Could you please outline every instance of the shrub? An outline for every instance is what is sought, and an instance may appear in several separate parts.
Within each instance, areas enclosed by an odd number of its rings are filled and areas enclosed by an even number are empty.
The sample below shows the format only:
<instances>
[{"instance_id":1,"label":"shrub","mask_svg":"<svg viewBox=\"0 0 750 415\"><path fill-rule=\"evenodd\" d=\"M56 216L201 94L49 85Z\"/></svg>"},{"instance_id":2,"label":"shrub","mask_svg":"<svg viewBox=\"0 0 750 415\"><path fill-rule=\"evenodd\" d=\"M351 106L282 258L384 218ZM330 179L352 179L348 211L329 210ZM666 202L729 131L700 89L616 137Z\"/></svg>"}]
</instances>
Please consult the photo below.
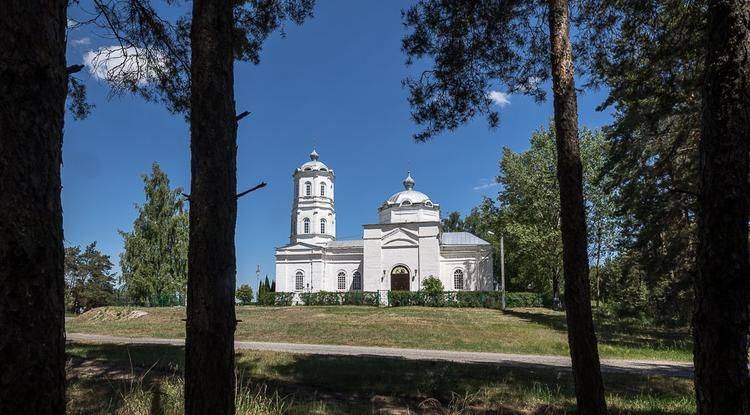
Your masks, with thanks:
<instances>
[{"instance_id":1,"label":"shrub","mask_svg":"<svg viewBox=\"0 0 750 415\"><path fill-rule=\"evenodd\" d=\"M388 291L388 304L395 307L400 306L422 306L426 305L426 293L421 291L416 292L408 291Z\"/></svg>"},{"instance_id":2,"label":"shrub","mask_svg":"<svg viewBox=\"0 0 750 415\"><path fill-rule=\"evenodd\" d=\"M321 292L301 293L300 298L304 305L368 305L375 306L379 305L379 294L376 292L351 291L347 292L333 292L319 291Z\"/></svg>"},{"instance_id":3,"label":"shrub","mask_svg":"<svg viewBox=\"0 0 750 415\"><path fill-rule=\"evenodd\" d=\"M363 305L378 306L380 303L380 296L378 292L371 292L353 291L351 292L347 292L343 294L342 304L351 305Z\"/></svg>"},{"instance_id":4,"label":"shrub","mask_svg":"<svg viewBox=\"0 0 750 415\"><path fill-rule=\"evenodd\" d=\"M236 298L240 301L242 305L246 305L251 304L253 297L253 291L251 287L247 284L242 284L236 291Z\"/></svg>"},{"instance_id":5,"label":"shrub","mask_svg":"<svg viewBox=\"0 0 750 415\"><path fill-rule=\"evenodd\" d=\"M529 292L507 292L506 295L506 307L510 308L523 307L543 307L543 297L541 294Z\"/></svg>"},{"instance_id":6,"label":"shrub","mask_svg":"<svg viewBox=\"0 0 750 415\"><path fill-rule=\"evenodd\" d=\"M388 293L389 305L394 307L403 306L459 307L466 308L476 308L480 307L487 308L500 309L502 302L502 293L498 291L471 291L441 292L437 294L432 294L425 291L416 292L404 291L391 291ZM542 307L542 296L536 293L520 292L506 293L506 308L523 307Z\"/></svg>"},{"instance_id":7,"label":"shrub","mask_svg":"<svg viewBox=\"0 0 750 415\"><path fill-rule=\"evenodd\" d=\"M444 287L441 281L437 278L433 276L428 276L422 283L425 292L429 294L439 294L444 291Z\"/></svg>"},{"instance_id":8,"label":"shrub","mask_svg":"<svg viewBox=\"0 0 750 415\"><path fill-rule=\"evenodd\" d=\"M291 306L293 302L295 293L281 292L264 292L258 294L258 304L268 306Z\"/></svg>"}]
</instances>

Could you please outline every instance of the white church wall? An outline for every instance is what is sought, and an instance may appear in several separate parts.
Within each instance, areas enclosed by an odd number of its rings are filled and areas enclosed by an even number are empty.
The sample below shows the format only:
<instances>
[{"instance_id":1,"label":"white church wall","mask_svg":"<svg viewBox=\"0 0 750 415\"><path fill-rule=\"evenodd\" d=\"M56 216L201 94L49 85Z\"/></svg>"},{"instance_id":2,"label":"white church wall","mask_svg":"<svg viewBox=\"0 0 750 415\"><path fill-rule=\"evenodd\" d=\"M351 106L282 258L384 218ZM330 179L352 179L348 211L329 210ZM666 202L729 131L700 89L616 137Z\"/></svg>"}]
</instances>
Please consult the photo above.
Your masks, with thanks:
<instances>
[{"instance_id":1,"label":"white church wall","mask_svg":"<svg viewBox=\"0 0 750 415\"><path fill-rule=\"evenodd\" d=\"M420 226L418 230L419 234L419 273L418 284L420 283L431 276L440 277L439 260L440 262L440 246L438 238L440 230L437 222L431 224ZM417 290L422 288L417 285Z\"/></svg>"},{"instance_id":2,"label":"white church wall","mask_svg":"<svg viewBox=\"0 0 750 415\"><path fill-rule=\"evenodd\" d=\"M477 246L455 247L444 247L441 253L440 270L440 278L446 290L450 291L455 290L454 272L460 268L464 273L464 290L480 291L487 290L492 290L494 287L494 280L492 266L492 256L489 248Z\"/></svg>"},{"instance_id":3,"label":"white church wall","mask_svg":"<svg viewBox=\"0 0 750 415\"><path fill-rule=\"evenodd\" d=\"M406 223L427 222L438 222L440 219L439 209L435 207L426 207L419 205L412 206L394 206L383 209L379 211L379 222L382 224Z\"/></svg>"},{"instance_id":4,"label":"white church wall","mask_svg":"<svg viewBox=\"0 0 750 415\"><path fill-rule=\"evenodd\" d=\"M307 291L309 286L314 283L313 278L313 263L309 259L305 260L301 259L294 259L296 260L277 261L276 268L276 288L278 292L292 292L296 291L296 274L298 270L303 272L303 291Z\"/></svg>"},{"instance_id":5,"label":"white church wall","mask_svg":"<svg viewBox=\"0 0 750 415\"><path fill-rule=\"evenodd\" d=\"M364 232L363 270L364 284L364 291L377 291L384 288L383 283L384 283L381 263L382 261L382 242L380 229L365 227Z\"/></svg>"},{"instance_id":6,"label":"white church wall","mask_svg":"<svg viewBox=\"0 0 750 415\"><path fill-rule=\"evenodd\" d=\"M362 250L343 250L335 253L330 253L326 255L326 269L325 273L326 279L325 284L321 286L321 290L336 292L350 291L352 287L354 272L358 271L363 275L363 261ZM339 272L344 272L346 280L344 289L339 289L338 284L338 278Z\"/></svg>"}]
</instances>

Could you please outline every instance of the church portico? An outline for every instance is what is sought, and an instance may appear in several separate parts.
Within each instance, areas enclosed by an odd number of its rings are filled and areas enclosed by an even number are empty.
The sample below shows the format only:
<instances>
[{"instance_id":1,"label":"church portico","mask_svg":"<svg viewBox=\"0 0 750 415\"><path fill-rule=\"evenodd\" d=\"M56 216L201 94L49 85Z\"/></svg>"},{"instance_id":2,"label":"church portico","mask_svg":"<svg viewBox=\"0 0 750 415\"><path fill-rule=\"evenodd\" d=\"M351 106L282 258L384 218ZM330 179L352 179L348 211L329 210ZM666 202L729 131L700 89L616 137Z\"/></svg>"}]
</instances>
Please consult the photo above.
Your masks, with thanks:
<instances>
[{"instance_id":1,"label":"church portico","mask_svg":"<svg viewBox=\"0 0 750 415\"><path fill-rule=\"evenodd\" d=\"M424 193L414 190L415 182L409 173L403 183L404 189L388 198L378 209L378 223L363 225L363 238L359 240L336 240L336 216L333 190L335 179L333 171L320 161L317 152L313 151L310 162L305 163L293 173L295 194L291 215L292 220L289 244L276 249L276 276L277 290L286 292L357 291L421 290L424 279L433 276L440 279L446 291L467 290L491 290L494 286L490 244L469 233L463 232L443 232L440 220L440 207Z\"/></svg>"}]
</instances>

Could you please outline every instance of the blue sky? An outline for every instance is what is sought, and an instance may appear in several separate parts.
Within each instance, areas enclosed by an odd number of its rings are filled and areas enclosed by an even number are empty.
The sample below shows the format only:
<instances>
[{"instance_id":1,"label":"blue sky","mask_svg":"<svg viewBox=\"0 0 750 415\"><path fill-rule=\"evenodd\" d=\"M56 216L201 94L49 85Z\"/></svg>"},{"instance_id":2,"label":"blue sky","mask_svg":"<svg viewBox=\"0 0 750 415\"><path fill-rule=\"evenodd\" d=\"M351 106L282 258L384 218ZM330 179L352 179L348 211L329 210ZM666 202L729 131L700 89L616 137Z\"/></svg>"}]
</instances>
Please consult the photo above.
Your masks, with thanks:
<instances>
[{"instance_id":1,"label":"blue sky","mask_svg":"<svg viewBox=\"0 0 750 415\"><path fill-rule=\"evenodd\" d=\"M259 264L263 275L273 276L274 248L288 242L293 169L307 160L313 146L336 174L337 235L341 239L361 238L361 224L377 222L377 207L390 195L402 189L401 181L411 169L417 189L426 193L442 207L443 215L455 210L465 214L485 196L495 197L499 188L493 185L503 145L520 152L528 147L529 135L552 118L551 101L539 104L524 96L509 96L509 103L500 108L501 122L499 128L490 131L482 118L428 143L415 143L410 136L419 128L410 120L407 93L400 81L416 70L405 66L399 43L404 33L398 2L360 2L326 0L317 2L315 17L302 26L286 27L286 37L272 36L263 49L260 65L236 64L235 91L238 112L248 109L253 114L240 123L238 134L238 181L239 191L266 180L270 186L239 200L236 236L238 284L248 282L256 286L255 271ZM117 229L130 230L137 213L133 205L144 201L141 177L156 160L168 174L173 185L189 189L189 129L183 118L169 113L162 107L132 96L110 97L108 87L84 72L91 102L96 105L90 117L81 121L66 118L63 152L63 202L66 245L82 245L96 240L100 249L111 256L118 270L122 242ZM93 49L111 45L111 41L93 36L80 28L69 33L68 63L82 62L84 54ZM580 124L595 128L609 122L609 114L594 111L603 98L602 90L579 95Z\"/></svg>"}]
</instances>

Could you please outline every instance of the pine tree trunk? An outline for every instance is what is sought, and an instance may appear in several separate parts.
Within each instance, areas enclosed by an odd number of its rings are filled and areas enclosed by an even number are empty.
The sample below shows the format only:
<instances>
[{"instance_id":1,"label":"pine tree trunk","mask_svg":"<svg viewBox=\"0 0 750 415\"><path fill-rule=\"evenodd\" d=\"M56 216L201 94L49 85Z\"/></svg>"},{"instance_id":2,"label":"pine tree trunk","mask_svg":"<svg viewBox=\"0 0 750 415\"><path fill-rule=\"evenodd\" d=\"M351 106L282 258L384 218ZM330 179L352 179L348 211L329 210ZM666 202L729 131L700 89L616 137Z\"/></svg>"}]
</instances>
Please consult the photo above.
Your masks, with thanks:
<instances>
[{"instance_id":1,"label":"pine tree trunk","mask_svg":"<svg viewBox=\"0 0 750 415\"><path fill-rule=\"evenodd\" d=\"M64 258L60 174L65 100L67 91L67 78L65 58L66 0L9 0L3 1L0 13L0 98L0 361L0 414L63 414L65 410L64 301Z\"/></svg>"},{"instance_id":2,"label":"pine tree trunk","mask_svg":"<svg viewBox=\"0 0 750 415\"><path fill-rule=\"evenodd\" d=\"M582 168L578 141L577 100L574 82L572 52L569 35L567 0L550 0L549 20L554 102L554 116L558 161L558 178L560 190L561 216L561 233L563 245L563 272L565 283L565 301L569 343L575 384L578 413L583 415L606 414L606 407L598 351L591 310L585 212L583 199Z\"/></svg>"},{"instance_id":3,"label":"pine tree trunk","mask_svg":"<svg viewBox=\"0 0 750 415\"><path fill-rule=\"evenodd\" d=\"M702 120L702 132L699 148L699 165L700 183L698 225L699 242L697 255L696 304L693 323L695 379L698 413L702 415L715 414L729 415L750 413L750 384L748 380L748 300L750 296L750 265L748 255L748 216L750 188L748 184L748 155L750 151L750 2L746 0L709 1Z\"/></svg>"},{"instance_id":4,"label":"pine tree trunk","mask_svg":"<svg viewBox=\"0 0 750 415\"><path fill-rule=\"evenodd\" d=\"M232 20L232 0L194 0L191 35L192 49L191 88L191 183L188 270L185 408L187 414L233 414L235 410L234 336L235 324L234 294L236 275L235 248L236 200L236 128L233 83Z\"/></svg>"}]
</instances>

